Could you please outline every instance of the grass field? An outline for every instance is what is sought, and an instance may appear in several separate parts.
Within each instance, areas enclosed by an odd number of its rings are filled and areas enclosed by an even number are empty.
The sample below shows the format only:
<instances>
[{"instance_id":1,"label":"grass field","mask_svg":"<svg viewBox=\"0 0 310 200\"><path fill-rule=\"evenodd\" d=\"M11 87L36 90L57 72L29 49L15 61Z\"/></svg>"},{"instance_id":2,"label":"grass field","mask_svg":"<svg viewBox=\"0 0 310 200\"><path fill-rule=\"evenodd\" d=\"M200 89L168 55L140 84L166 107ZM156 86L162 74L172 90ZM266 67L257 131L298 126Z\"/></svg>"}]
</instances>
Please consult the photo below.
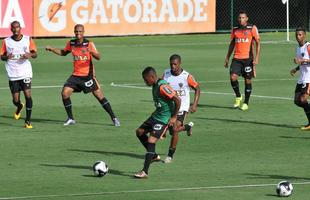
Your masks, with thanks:
<instances>
[{"instance_id":1,"label":"grass field","mask_svg":"<svg viewBox=\"0 0 310 200\"><path fill-rule=\"evenodd\" d=\"M64 48L66 39L36 39L40 56L32 61L34 74L33 83L33 130L23 129L23 120L16 121L12 117L15 108L12 104L3 62L0 75L0 157L0 199L53 199L57 200L132 199L175 199L246 200L279 199L275 195L275 185L282 180L288 180L294 183L294 193L289 199L301 200L309 198L310 176L309 170L310 160L309 151L310 133L300 131L299 127L307 123L303 111L295 106L292 101L296 80L289 75L295 50L295 42L284 42L285 37L284 33L266 33L261 35L263 44L260 63L257 67L257 77L254 81L249 111L245 112L231 108L234 99L228 78L228 70L223 67L230 36L225 34L165 36L93 38L103 60L95 62L96 75L122 124L120 128L113 127L109 118L92 95L74 94L72 98L74 114L78 124L66 128L62 125L66 117L60 95L61 87L72 71L72 56L60 57L43 51L46 44ZM146 89L140 75L143 68L148 65L155 66L160 75L168 65L168 57L175 52L183 57L183 67L194 75L201 85L202 91L198 112L187 118L195 123L193 137L182 135L172 164L152 163L148 180L136 180L131 176L142 168L145 151L135 136L135 130L150 114L154 109L150 90ZM97 178L92 175L91 166L96 160L103 160L108 163L110 170L109 174L102 178ZM157 143L157 152L165 159L170 137ZM243 92L243 82L239 83Z\"/></svg>"}]
</instances>

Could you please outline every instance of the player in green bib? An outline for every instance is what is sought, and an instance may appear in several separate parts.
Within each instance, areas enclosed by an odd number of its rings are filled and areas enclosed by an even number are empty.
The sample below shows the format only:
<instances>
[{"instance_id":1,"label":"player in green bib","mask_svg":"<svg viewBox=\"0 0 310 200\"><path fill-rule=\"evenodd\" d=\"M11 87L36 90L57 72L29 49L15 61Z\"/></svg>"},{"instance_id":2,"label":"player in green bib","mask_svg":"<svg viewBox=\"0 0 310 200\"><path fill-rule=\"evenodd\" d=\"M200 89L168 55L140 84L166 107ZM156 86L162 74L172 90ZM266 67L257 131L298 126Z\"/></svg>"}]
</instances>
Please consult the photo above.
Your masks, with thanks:
<instances>
[{"instance_id":1,"label":"player in green bib","mask_svg":"<svg viewBox=\"0 0 310 200\"><path fill-rule=\"evenodd\" d=\"M166 81L158 78L155 69L152 67L146 67L142 73L144 81L148 86L152 86L152 90L153 100L155 104L156 109L148 119L136 130L136 134L140 141L147 151L145 157L144 167L141 171L134 175L137 178L148 178L148 170L150 165L152 161L156 161L160 160L160 156L155 153L155 145L157 141L165 135L166 131L169 126L175 126L177 116L181 103L180 99L174 90L170 87ZM146 134L150 133L149 138Z\"/></svg>"}]
</instances>

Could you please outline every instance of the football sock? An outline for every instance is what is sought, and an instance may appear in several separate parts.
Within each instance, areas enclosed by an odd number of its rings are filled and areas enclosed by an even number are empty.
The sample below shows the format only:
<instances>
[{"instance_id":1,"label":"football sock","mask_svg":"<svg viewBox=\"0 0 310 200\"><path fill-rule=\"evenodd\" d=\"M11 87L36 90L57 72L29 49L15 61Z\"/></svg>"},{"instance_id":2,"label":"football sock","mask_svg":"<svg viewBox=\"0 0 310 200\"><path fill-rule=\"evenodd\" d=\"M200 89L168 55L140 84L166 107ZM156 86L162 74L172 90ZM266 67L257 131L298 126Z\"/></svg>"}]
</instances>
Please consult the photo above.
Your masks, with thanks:
<instances>
[{"instance_id":1,"label":"football sock","mask_svg":"<svg viewBox=\"0 0 310 200\"><path fill-rule=\"evenodd\" d=\"M249 101L252 89L252 84L245 84L245 98L244 103L249 104Z\"/></svg>"},{"instance_id":2,"label":"football sock","mask_svg":"<svg viewBox=\"0 0 310 200\"><path fill-rule=\"evenodd\" d=\"M310 124L310 105L307 103L306 103L303 108L304 108L304 111L306 115L308 120L308 124Z\"/></svg>"},{"instance_id":3,"label":"football sock","mask_svg":"<svg viewBox=\"0 0 310 200\"><path fill-rule=\"evenodd\" d=\"M189 131L191 127L191 125L190 127L187 123L185 126L184 124L185 130L185 131Z\"/></svg>"},{"instance_id":4,"label":"football sock","mask_svg":"<svg viewBox=\"0 0 310 200\"><path fill-rule=\"evenodd\" d=\"M231 85L236 95L236 97L241 97L241 94L239 90L239 85L238 80L234 81L231 80Z\"/></svg>"},{"instance_id":5,"label":"football sock","mask_svg":"<svg viewBox=\"0 0 310 200\"><path fill-rule=\"evenodd\" d=\"M152 160L155 153L155 143L148 143L146 155L145 153L145 160L143 170L146 174L148 174L148 170Z\"/></svg>"},{"instance_id":6,"label":"football sock","mask_svg":"<svg viewBox=\"0 0 310 200\"><path fill-rule=\"evenodd\" d=\"M32 108L33 104L32 99L31 97L25 97L26 101L26 117L25 121L28 122L30 122L31 118Z\"/></svg>"},{"instance_id":7,"label":"football sock","mask_svg":"<svg viewBox=\"0 0 310 200\"><path fill-rule=\"evenodd\" d=\"M115 119L116 117L109 102L106 98L101 99L103 100L99 100L100 103L105 110L110 116L113 120L114 117Z\"/></svg>"},{"instance_id":8,"label":"football sock","mask_svg":"<svg viewBox=\"0 0 310 200\"><path fill-rule=\"evenodd\" d=\"M173 158L173 156L176 150L175 148L169 148L168 155L169 157Z\"/></svg>"},{"instance_id":9,"label":"football sock","mask_svg":"<svg viewBox=\"0 0 310 200\"><path fill-rule=\"evenodd\" d=\"M67 113L68 118L70 119L74 119L73 117L72 110L72 106L71 99L69 98L65 99L63 99L63 103L66 111Z\"/></svg>"},{"instance_id":10,"label":"football sock","mask_svg":"<svg viewBox=\"0 0 310 200\"><path fill-rule=\"evenodd\" d=\"M139 139L141 143L145 148L146 150L148 146L148 136L145 134L142 135L137 135L137 136Z\"/></svg>"},{"instance_id":11,"label":"football sock","mask_svg":"<svg viewBox=\"0 0 310 200\"><path fill-rule=\"evenodd\" d=\"M16 114L19 114L22 108L22 105L20 101L16 102L13 100L13 104L17 107Z\"/></svg>"}]
</instances>

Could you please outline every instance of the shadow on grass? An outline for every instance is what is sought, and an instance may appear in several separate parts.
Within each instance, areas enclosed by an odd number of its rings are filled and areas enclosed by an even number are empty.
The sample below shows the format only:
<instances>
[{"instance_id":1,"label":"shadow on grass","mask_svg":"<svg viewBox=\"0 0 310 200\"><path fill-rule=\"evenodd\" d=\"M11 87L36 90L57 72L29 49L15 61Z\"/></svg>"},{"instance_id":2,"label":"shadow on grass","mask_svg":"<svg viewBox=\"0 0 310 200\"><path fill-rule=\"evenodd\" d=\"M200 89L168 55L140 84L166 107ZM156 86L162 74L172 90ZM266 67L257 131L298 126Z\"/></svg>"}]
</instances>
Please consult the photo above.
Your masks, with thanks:
<instances>
[{"instance_id":1,"label":"shadow on grass","mask_svg":"<svg viewBox=\"0 0 310 200\"><path fill-rule=\"evenodd\" d=\"M56 123L60 125L64 125L62 124L66 121L64 120L47 119L41 118L32 118L31 120L32 122L45 123L55 124ZM111 123L113 122L109 123L98 123L92 122L78 121L77 119L77 124L95 125L106 126L115 126ZM1 116L4 118L13 119L12 116ZM25 118L23 117L21 117L20 120L25 120Z\"/></svg>"},{"instance_id":2,"label":"shadow on grass","mask_svg":"<svg viewBox=\"0 0 310 200\"><path fill-rule=\"evenodd\" d=\"M298 128L298 126L294 126L285 124L279 124L267 122L252 121L246 120L228 119L220 118L202 117L195 117L193 118L207 120L212 121L216 121L227 122L234 123L251 124L260 125L276 127L283 128L290 128L294 129Z\"/></svg>"},{"instance_id":3,"label":"shadow on grass","mask_svg":"<svg viewBox=\"0 0 310 200\"><path fill-rule=\"evenodd\" d=\"M306 177L289 176L283 175L267 174L248 173L244 174L250 176L247 178L256 179L278 179L280 181L284 180L293 181L304 180L309 181L310 179L310 178Z\"/></svg>"},{"instance_id":4,"label":"shadow on grass","mask_svg":"<svg viewBox=\"0 0 310 200\"><path fill-rule=\"evenodd\" d=\"M226 106L212 105L202 104L198 104L198 107L203 108L212 108L227 109L232 110L237 109L230 106Z\"/></svg>"},{"instance_id":5,"label":"shadow on grass","mask_svg":"<svg viewBox=\"0 0 310 200\"><path fill-rule=\"evenodd\" d=\"M133 158L138 159L143 159L146 157L143 155L127 152L117 152L107 151L91 150L72 149L68 149L68 151L82 152L87 153L93 153L98 154L109 155L124 156Z\"/></svg>"},{"instance_id":6,"label":"shadow on grass","mask_svg":"<svg viewBox=\"0 0 310 200\"><path fill-rule=\"evenodd\" d=\"M92 166L75 165L71 165L61 164L58 165L54 164L40 164L40 166L49 167L62 168L79 169L86 169L90 171L91 173L92 171ZM108 173L111 174L119 176L123 176L132 177L132 174L134 173L129 174L119 170L113 169L109 169ZM83 175L81 176L88 177L97 177L92 175L88 174L90 175Z\"/></svg>"},{"instance_id":7,"label":"shadow on grass","mask_svg":"<svg viewBox=\"0 0 310 200\"><path fill-rule=\"evenodd\" d=\"M280 136L280 138L289 139L301 139L306 140L310 139L310 137L299 137L285 136Z\"/></svg>"}]
</instances>

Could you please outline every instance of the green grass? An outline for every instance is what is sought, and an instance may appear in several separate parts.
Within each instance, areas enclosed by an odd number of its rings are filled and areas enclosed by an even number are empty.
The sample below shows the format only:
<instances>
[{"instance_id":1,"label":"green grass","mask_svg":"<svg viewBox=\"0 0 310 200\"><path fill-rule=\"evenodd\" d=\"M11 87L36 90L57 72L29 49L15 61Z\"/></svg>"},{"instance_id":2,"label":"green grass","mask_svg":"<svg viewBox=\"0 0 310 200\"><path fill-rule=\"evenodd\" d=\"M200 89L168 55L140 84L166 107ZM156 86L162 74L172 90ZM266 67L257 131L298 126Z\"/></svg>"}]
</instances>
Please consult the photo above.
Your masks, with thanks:
<instances>
[{"instance_id":1,"label":"green grass","mask_svg":"<svg viewBox=\"0 0 310 200\"><path fill-rule=\"evenodd\" d=\"M179 53L183 59L183 67L194 75L201 84L202 92L232 93L228 77L228 70L223 67L230 36L226 34L210 35L197 35L93 38L103 60L95 62L96 74L103 87L105 94L111 103L122 124L120 128L113 127L109 118L92 95L76 94L72 96L74 114L77 121L77 126L66 127L62 125L66 117L60 95L61 87L72 71L71 56L59 57L43 51L46 44L64 48L66 39L36 39L39 50L39 58L32 60L34 73L33 86L61 86L56 88L33 89L33 130L23 130L23 120L16 121L12 117L15 108L12 104L5 71L3 62L0 77L0 135L1 139L0 152L1 157L0 168L0 198L7 197L42 196L42 198L28 198L33 199L75 200L80 199L193 199L232 200L249 199L253 200L276 199L274 186L186 190L178 190L162 192L119 193L126 191L248 185L275 184L282 180L300 183L310 181L309 167L310 161L308 152L310 139L310 135L297 129L307 122L302 109L295 107L292 100L251 97L250 111L244 112L232 109L233 95L202 93L198 112L187 118L195 123L193 138L181 135L174 162L168 165L159 162L151 165L149 180L137 180L132 178L133 174L142 168L145 151L135 136L135 130L149 115L154 110L150 90L112 87L111 82L119 84L130 83L144 86L140 74L145 65L155 66L160 75L168 65L168 57L174 53ZM258 76L253 85L253 95L293 98L296 80L280 80L290 78L289 71L293 66L295 42L284 42L285 33L266 33L261 35L263 43L260 63L257 67ZM98 160L105 160L110 168L109 174L101 179L92 176L91 165ZM290 199L307 199L309 194L308 185L295 185L294 193ZM168 148L170 136L165 140L157 142L156 150L164 159ZM73 194L80 194L83 196L69 196ZM239 83L243 92L243 82ZM85 195L92 193L102 193L95 195Z\"/></svg>"}]
</instances>

